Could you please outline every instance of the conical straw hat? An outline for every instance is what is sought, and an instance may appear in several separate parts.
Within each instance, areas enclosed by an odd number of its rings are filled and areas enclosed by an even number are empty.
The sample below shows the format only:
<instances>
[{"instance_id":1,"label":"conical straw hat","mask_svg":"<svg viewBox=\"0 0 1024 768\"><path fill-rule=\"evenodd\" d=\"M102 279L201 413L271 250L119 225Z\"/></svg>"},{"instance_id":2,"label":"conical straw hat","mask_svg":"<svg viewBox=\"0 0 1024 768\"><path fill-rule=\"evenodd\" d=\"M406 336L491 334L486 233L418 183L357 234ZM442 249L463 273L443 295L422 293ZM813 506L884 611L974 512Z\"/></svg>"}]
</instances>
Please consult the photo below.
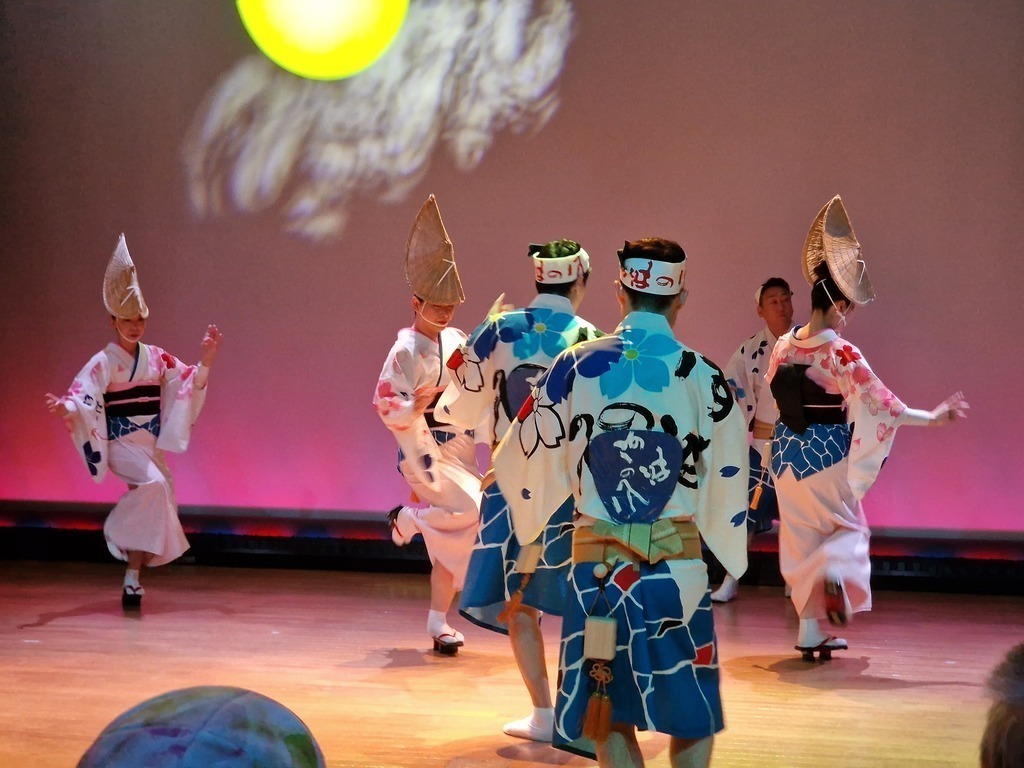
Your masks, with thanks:
<instances>
[{"instance_id":1,"label":"conical straw hat","mask_svg":"<svg viewBox=\"0 0 1024 768\"><path fill-rule=\"evenodd\" d=\"M824 261L830 274L841 291L852 301L858 304L864 304L873 300L875 296L865 263L861 257L861 249L840 196L836 195L819 212L811 226L804 245L803 270L807 283L813 286L817 280L813 270Z\"/></svg>"},{"instance_id":2,"label":"conical straw hat","mask_svg":"<svg viewBox=\"0 0 1024 768\"><path fill-rule=\"evenodd\" d=\"M454 256L454 249L443 224L435 197L431 194L418 213L411 229L406 248L405 267L407 281L414 294L425 301L435 304L446 305L461 304L465 299Z\"/></svg>"},{"instance_id":3,"label":"conical straw hat","mask_svg":"<svg viewBox=\"0 0 1024 768\"><path fill-rule=\"evenodd\" d=\"M148 317L149 312L139 285L135 266L128 251L123 232L106 268L103 285L103 300L107 311L116 318L127 319L139 316L144 319Z\"/></svg>"}]
</instances>

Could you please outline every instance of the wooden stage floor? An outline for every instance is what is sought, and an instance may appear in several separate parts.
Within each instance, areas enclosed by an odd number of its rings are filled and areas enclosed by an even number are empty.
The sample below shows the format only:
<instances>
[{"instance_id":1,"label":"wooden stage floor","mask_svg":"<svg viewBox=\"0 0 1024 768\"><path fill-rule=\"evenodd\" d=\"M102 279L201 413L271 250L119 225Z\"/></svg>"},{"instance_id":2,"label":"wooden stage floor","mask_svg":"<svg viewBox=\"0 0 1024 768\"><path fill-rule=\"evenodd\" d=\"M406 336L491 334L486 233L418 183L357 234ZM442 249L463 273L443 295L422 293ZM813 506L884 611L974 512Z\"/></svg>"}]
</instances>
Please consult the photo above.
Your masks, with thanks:
<instances>
[{"instance_id":1,"label":"wooden stage floor","mask_svg":"<svg viewBox=\"0 0 1024 768\"><path fill-rule=\"evenodd\" d=\"M257 691L291 708L315 734L329 766L492 768L594 764L588 760L502 735L501 724L529 713L529 703L504 637L455 620L468 639L466 648L455 658L435 657L424 632L429 578L424 575L204 567L174 564L146 573L147 603L139 616L124 615L119 604L119 565L2 561L0 569L0 766L71 767L107 723L134 704L173 689L202 685L232 685ZM987 673L1011 645L1024 639L1024 599L1012 597L876 592L874 612L861 615L844 633L852 648L827 664L805 664L792 649L797 619L780 588L744 588L738 601L716 608L727 729L715 739L714 767L974 766L987 703L981 685ZM642 733L641 744L650 766L667 766L667 737ZM551 670L557 657L558 620L544 621Z\"/></svg>"}]
</instances>

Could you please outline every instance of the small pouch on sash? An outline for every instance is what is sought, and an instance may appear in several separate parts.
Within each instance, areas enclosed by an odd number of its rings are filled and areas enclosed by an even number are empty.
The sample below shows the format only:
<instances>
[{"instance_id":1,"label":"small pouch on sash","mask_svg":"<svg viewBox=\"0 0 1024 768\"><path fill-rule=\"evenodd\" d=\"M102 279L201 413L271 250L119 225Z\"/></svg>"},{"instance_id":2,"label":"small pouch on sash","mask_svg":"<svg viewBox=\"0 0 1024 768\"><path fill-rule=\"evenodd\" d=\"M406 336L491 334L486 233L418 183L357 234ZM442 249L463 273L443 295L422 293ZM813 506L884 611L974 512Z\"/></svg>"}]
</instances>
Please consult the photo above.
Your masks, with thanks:
<instances>
[{"instance_id":1,"label":"small pouch on sash","mask_svg":"<svg viewBox=\"0 0 1024 768\"><path fill-rule=\"evenodd\" d=\"M515 571L524 574L530 574L535 573L542 553L542 545L536 541L521 547L516 560Z\"/></svg>"},{"instance_id":2,"label":"small pouch on sash","mask_svg":"<svg viewBox=\"0 0 1024 768\"><path fill-rule=\"evenodd\" d=\"M590 616L585 619L584 636L584 645L583 654L585 658L600 661L610 661L615 657L616 648L617 620L612 617Z\"/></svg>"}]
</instances>

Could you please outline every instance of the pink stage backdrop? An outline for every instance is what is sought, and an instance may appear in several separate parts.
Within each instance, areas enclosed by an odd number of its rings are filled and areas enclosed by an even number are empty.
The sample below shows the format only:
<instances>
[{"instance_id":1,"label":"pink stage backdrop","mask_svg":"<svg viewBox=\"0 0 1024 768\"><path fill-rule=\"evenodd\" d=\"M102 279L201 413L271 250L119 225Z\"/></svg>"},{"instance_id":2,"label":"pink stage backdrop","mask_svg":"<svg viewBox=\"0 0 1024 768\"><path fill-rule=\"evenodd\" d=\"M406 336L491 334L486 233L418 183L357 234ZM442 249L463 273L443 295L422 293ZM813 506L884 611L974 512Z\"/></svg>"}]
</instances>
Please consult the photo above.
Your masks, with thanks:
<instances>
[{"instance_id":1,"label":"pink stage backdrop","mask_svg":"<svg viewBox=\"0 0 1024 768\"><path fill-rule=\"evenodd\" d=\"M855 312L847 332L891 389L914 407L929 408L959 388L974 406L969 421L943 429L905 429L865 506L872 523L894 529L1021 532L1021 294L1024 289L1020 233L1024 200L1024 5L1016 1L895 3L889 0L682 2L675 0L412 0L406 26L380 62L348 81L316 84L276 70L251 43L231 2L55 1L4 5L3 110L0 499L111 502L122 491L115 479L96 486L76 457L60 421L46 412L43 393L63 390L89 357L112 339L100 294L104 266L124 230L152 313L146 340L195 361L205 324L216 321L226 336L190 451L170 459L181 503L268 509L385 510L407 495L395 466L395 445L369 404L378 372L397 328L412 319L401 263L409 224L428 193L437 195L468 294L455 323L470 331L502 290L519 305L533 294L526 244L561 237L577 238L594 257L594 275L582 313L607 330L615 326L614 251L625 240L654 234L679 240L690 254L690 298L676 328L684 340L721 364L758 326L751 293L770 274L791 280L799 321L809 312L798 260L810 220L832 194L842 194L864 248L879 300Z\"/></svg>"}]
</instances>

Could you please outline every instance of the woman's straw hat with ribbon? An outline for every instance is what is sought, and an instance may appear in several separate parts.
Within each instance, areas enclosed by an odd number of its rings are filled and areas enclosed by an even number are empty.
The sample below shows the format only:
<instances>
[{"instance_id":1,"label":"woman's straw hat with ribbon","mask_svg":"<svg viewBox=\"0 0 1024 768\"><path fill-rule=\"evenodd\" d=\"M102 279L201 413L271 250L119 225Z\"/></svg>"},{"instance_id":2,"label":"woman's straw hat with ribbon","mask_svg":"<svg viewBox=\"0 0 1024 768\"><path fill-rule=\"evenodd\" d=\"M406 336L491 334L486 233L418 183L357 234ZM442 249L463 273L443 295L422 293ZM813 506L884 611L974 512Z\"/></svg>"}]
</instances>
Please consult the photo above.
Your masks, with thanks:
<instances>
[{"instance_id":1,"label":"woman's straw hat with ribbon","mask_svg":"<svg viewBox=\"0 0 1024 768\"><path fill-rule=\"evenodd\" d=\"M455 262L453 246L442 221L435 197L431 194L421 208L413 224L406 247L405 270L407 282L415 295L426 302L441 305L457 305L466 300Z\"/></svg>"},{"instance_id":2,"label":"woman's straw hat with ribbon","mask_svg":"<svg viewBox=\"0 0 1024 768\"><path fill-rule=\"evenodd\" d=\"M812 224L805 242L802 265L805 278L812 288L821 277L815 274L816 268L825 263L829 273L843 294L856 304L865 304L876 298L864 262L861 256L861 249L840 196L836 195L819 211Z\"/></svg>"},{"instance_id":3,"label":"woman's straw hat with ribbon","mask_svg":"<svg viewBox=\"0 0 1024 768\"><path fill-rule=\"evenodd\" d=\"M148 317L149 312L140 288L135 267L128 250L123 232L105 270L103 285L103 300L107 312L113 316L122 319L130 319L138 316L144 319Z\"/></svg>"}]
</instances>

